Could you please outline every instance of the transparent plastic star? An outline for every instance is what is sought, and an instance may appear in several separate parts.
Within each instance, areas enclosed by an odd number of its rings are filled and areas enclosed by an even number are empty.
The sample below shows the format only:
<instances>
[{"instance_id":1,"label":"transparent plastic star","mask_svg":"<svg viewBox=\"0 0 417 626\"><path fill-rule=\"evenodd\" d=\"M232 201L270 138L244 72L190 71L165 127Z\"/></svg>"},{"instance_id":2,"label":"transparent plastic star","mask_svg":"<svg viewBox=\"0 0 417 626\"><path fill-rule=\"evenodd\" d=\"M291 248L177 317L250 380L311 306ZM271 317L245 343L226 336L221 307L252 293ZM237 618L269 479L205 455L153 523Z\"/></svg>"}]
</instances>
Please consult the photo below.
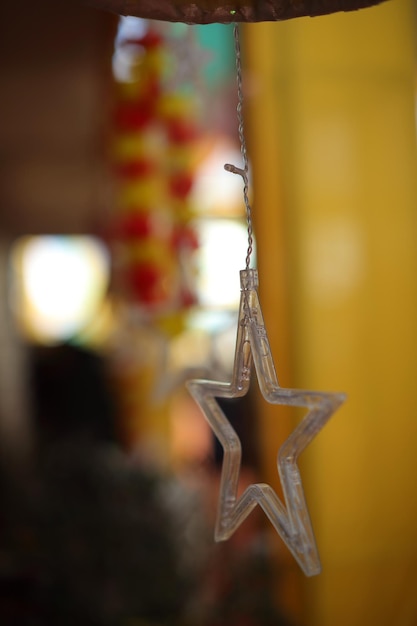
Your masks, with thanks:
<instances>
[{"instance_id":1,"label":"transparent plastic star","mask_svg":"<svg viewBox=\"0 0 417 626\"><path fill-rule=\"evenodd\" d=\"M257 505L261 507L307 576L317 575L321 570L320 560L306 503L297 461L300 454L319 432L339 406L346 400L345 395L340 393L329 393L283 388L279 386L257 292L258 280L256 269L241 270L241 295L233 375L230 383L210 380L190 380L186 383L189 391L201 408L212 429L222 445L224 452L220 484L219 503L215 531L215 541L224 541L230 537ZM242 453L240 440L215 398L234 398L243 396L248 392L253 363L254 364L261 392L268 403L304 407L309 411L279 449L277 463L284 499L283 503L271 486L263 483L251 484L238 498L238 486Z\"/></svg>"}]
</instances>

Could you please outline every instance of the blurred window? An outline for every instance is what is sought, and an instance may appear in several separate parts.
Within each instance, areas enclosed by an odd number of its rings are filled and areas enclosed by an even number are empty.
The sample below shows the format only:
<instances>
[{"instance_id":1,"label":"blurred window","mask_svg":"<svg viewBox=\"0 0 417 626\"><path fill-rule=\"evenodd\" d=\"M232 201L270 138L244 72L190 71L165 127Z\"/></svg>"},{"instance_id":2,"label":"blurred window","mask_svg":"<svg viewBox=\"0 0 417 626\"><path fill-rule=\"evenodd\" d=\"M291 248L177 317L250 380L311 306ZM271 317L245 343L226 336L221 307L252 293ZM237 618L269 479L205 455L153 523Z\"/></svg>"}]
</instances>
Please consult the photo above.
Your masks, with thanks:
<instances>
[{"instance_id":1,"label":"blurred window","mask_svg":"<svg viewBox=\"0 0 417 626\"><path fill-rule=\"evenodd\" d=\"M31 340L46 344L61 342L77 336L96 320L104 300L109 281L109 256L106 248L99 240L85 236L38 236L19 239L15 244L12 252L11 267L12 271L10 296L12 308L19 325L25 336Z\"/></svg>"}]
</instances>

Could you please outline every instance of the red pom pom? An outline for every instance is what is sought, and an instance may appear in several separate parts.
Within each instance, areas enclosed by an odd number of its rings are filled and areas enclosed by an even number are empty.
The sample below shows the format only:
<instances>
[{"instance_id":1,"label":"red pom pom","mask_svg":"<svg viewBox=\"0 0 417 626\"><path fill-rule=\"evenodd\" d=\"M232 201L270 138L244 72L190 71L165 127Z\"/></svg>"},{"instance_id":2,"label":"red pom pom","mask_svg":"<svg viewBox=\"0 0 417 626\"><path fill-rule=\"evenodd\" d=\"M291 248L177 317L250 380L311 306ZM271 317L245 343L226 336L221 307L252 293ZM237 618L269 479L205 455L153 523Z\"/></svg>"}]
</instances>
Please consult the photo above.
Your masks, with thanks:
<instances>
[{"instance_id":1,"label":"red pom pom","mask_svg":"<svg viewBox=\"0 0 417 626\"><path fill-rule=\"evenodd\" d=\"M193 178L191 174L183 173L178 174L171 178L169 185L170 191L173 196L180 199L185 199L191 191L193 183Z\"/></svg>"},{"instance_id":2,"label":"red pom pom","mask_svg":"<svg viewBox=\"0 0 417 626\"><path fill-rule=\"evenodd\" d=\"M197 298L195 294L188 290L183 290L180 296L181 307L185 308L189 308L197 304Z\"/></svg>"},{"instance_id":3,"label":"red pom pom","mask_svg":"<svg viewBox=\"0 0 417 626\"><path fill-rule=\"evenodd\" d=\"M128 273L128 281L133 296L140 302L147 305L161 304L166 300L167 296L165 281L165 276L159 267L154 264L148 262L144 262L131 267Z\"/></svg>"},{"instance_id":4,"label":"red pom pom","mask_svg":"<svg viewBox=\"0 0 417 626\"><path fill-rule=\"evenodd\" d=\"M167 132L169 140L173 143L178 144L182 144L190 142L197 138L197 130L194 124L190 123L188 120L180 119L172 119L167 122Z\"/></svg>"},{"instance_id":5,"label":"red pom pom","mask_svg":"<svg viewBox=\"0 0 417 626\"><path fill-rule=\"evenodd\" d=\"M188 225L186 226L182 225L177 227L174 231L172 238L172 243L173 247L177 250L182 249L197 250L199 246L199 242L197 233L194 228Z\"/></svg>"},{"instance_id":6,"label":"red pom pom","mask_svg":"<svg viewBox=\"0 0 417 626\"><path fill-rule=\"evenodd\" d=\"M161 45L163 41L163 39L161 35L155 31L149 30L145 35L137 41L146 48L149 49L157 47Z\"/></svg>"},{"instance_id":7,"label":"red pom pom","mask_svg":"<svg viewBox=\"0 0 417 626\"><path fill-rule=\"evenodd\" d=\"M125 239L144 239L150 236L153 229L152 218L149 213L133 213L126 217L121 224L120 231L120 236Z\"/></svg>"},{"instance_id":8,"label":"red pom pom","mask_svg":"<svg viewBox=\"0 0 417 626\"><path fill-rule=\"evenodd\" d=\"M142 46L148 49L157 47L162 44L163 40L161 35L154 31L149 30L144 36L135 38L127 38L123 40L122 45L135 45Z\"/></svg>"},{"instance_id":9,"label":"red pom pom","mask_svg":"<svg viewBox=\"0 0 417 626\"><path fill-rule=\"evenodd\" d=\"M114 120L115 127L120 131L128 132L142 129L149 124L153 117L153 113L152 106L148 103L144 102L142 103L135 102L131 103L123 103L119 104L115 111Z\"/></svg>"},{"instance_id":10,"label":"red pom pom","mask_svg":"<svg viewBox=\"0 0 417 626\"><path fill-rule=\"evenodd\" d=\"M154 162L147 160L143 159L139 159L121 163L116 165L115 169L116 171L116 175L120 178L129 179L144 178L149 176L155 171L156 167Z\"/></svg>"}]
</instances>

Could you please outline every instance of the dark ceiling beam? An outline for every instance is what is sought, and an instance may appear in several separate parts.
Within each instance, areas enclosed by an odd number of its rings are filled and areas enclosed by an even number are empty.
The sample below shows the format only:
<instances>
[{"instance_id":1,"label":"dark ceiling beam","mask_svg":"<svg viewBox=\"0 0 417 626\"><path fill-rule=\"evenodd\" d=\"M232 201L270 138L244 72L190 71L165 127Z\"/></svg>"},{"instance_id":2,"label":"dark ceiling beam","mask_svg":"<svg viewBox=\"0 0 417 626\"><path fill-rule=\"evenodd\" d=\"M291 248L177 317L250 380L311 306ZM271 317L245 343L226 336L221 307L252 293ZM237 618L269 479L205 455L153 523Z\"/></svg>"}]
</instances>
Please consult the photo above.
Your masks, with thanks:
<instances>
[{"instance_id":1,"label":"dark ceiling beam","mask_svg":"<svg viewBox=\"0 0 417 626\"><path fill-rule=\"evenodd\" d=\"M143 18L195 24L219 23L242 22L278 21L306 16L318 16L343 11L350 11L364 8L379 4L384 0L196 0L192 1L188 0L85 0L86 4L121 15L139 16Z\"/></svg>"}]
</instances>

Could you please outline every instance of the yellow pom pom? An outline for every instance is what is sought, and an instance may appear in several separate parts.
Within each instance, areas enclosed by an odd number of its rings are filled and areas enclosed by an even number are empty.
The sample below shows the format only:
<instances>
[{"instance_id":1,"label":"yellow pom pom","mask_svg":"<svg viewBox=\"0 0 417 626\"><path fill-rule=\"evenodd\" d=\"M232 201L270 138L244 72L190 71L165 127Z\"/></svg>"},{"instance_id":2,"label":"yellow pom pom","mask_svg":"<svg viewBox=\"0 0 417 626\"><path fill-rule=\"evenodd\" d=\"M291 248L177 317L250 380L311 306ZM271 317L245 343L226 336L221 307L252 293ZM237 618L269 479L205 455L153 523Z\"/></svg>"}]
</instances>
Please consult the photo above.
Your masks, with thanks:
<instances>
[{"instance_id":1,"label":"yellow pom pom","mask_svg":"<svg viewBox=\"0 0 417 626\"><path fill-rule=\"evenodd\" d=\"M189 98L181 94L164 94L160 99L157 108L158 113L165 118L173 118L191 115L194 107L193 103L191 102Z\"/></svg>"},{"instance_id":2,"label":"yellow pom pom","mask_svg":"<svg viewBox=\"0 0 417 626\"><path fill-rule=\"evenodd\" d=\"M124 185L120 190L117 200L117 204L122 210L133 211L147 210L164 206L165 202L165 196L163 186L159 177L155 177L137 181Z\"/></svg>"}]
</instances>

